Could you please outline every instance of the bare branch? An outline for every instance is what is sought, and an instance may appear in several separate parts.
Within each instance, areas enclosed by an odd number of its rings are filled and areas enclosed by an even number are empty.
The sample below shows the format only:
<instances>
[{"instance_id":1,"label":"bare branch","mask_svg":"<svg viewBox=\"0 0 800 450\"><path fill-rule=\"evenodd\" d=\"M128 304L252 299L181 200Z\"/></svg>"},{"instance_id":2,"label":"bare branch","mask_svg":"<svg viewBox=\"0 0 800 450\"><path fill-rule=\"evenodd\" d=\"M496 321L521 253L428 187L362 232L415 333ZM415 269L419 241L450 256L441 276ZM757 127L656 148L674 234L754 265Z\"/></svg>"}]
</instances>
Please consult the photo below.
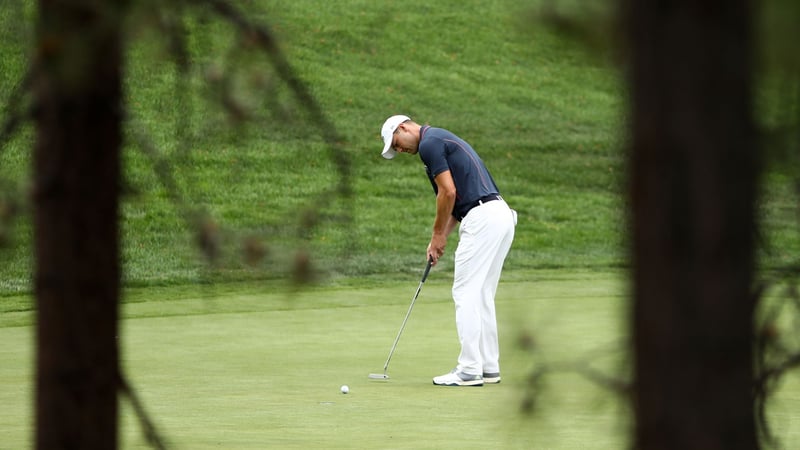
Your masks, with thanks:
<instances>
[{"instance_id":1,"label":"bare branch","mask_svg":"<svg viewBox=\"0 0 800 450\"><path fill-rule=\"evenodd\" d=\"M130 385L122 374L119 375L119 388L121 393L127 397L141 426L147 442L151 447L160 450L166 450L167 446L164 440L159 433L155 425L146 412L143 404L134 390Z\"/></svg>"},{"instance_id":2,"label":"bare branch","mask_svg":"<svg viewBox=\"0 0 800 450\"><path fill-rule=\"evenodd\" d=\"M7 103L9 115L0 129L0 154L3 151L6 145L12 138L21 125L26 121L32 117L31 110L22 110L21 107L22 100L31 88L32 80L36 70L36 65L32 64L24 75L12 91Z\"/></svg>"},{"instance_id":3,"label":"bare branch","mask_svg":"<svg viewBox=\"0 0 800 450\"><path fill-rule=\"evenodd\" d=\"M532 413L537 403L539 393L543 391L544 381L549 375L571 373L579 376L601 388L620 396L626 397L630 396L632 389L632 382L622 375L610 375L592 366L593 359L595 363L598 356L606 356L624 349L623 345L616 343L609 346L595 348L581 355L576 356L568 360L546 363L540 363L537 368L528 374L525 392L522 397L520 406L523 413ZM524 333L518 338L518 346L529 353L532 357L539 352L533 338L530 334Z\"/></svg>"},{"instance_id":4,"label":"bare branch","mask_svg":"<svg viewBox=\"0 0 800 450\"><path fill-rule=\"evenodd\" d=\"M757 384L765 386L774 380L777 380L790 370L800 366L800 351L791 355L782 362L776 366L768 368L761 373L757 380Z\"/></svg>"},{"instance_id":5,"label":"bare branch","mask_svg":"<svg viewBox=\"0 0 800 450\"><path fill-rule=\"evenodd\" d=\"M343 141L333 124L328 119L306 85L298 75L280 50L273 35L266 26L249 21L242 13L237 10L226 0L191 0L195 3L208 5L219 15L230 22L257 47L265 51L280 77L288 84L300 103L306 107L314 122L319 125L324 141L330 145L331 156L336 165L341 177L340 193L348 198L352 193L349 185L350 173L350 165L343 147Z\"/></svg>"},{"instance_id":6,"label":"bare branch","mask_svg":"<svg viewBox=\"0 0 800 450\"><path fill-rule=\"evenodd\" d=\"M133 140L137 146L151 161L154 167L155 173L166 191L168 196L174 204L180 208L181 212L184 216L188 216L189 209L185 200L179 189L178 184L173 176L174 171L167 160L161 157L161 153L149 137L143 130L143 125L135 123L131 127Z\"/></svg>"},{"instance_id":7,"label":"bare branch","mask_svg":"<svg viewBox=\"0 0 800 450\"><path fill-rule=\"evenodd\" d=\"M179 187L173 175L175 171L167 160L163 158L161 152L143 130L143 125L135 124L132 128L133 138L138 147L150 160L153 165L154 171L160 182L166 191L169 198L179 211L184 220L195 230L197 243L202 253L210 263L215 263L220 254L219 227L216 222L206 215L190 207Z\"/></svg>"}]
</instances>

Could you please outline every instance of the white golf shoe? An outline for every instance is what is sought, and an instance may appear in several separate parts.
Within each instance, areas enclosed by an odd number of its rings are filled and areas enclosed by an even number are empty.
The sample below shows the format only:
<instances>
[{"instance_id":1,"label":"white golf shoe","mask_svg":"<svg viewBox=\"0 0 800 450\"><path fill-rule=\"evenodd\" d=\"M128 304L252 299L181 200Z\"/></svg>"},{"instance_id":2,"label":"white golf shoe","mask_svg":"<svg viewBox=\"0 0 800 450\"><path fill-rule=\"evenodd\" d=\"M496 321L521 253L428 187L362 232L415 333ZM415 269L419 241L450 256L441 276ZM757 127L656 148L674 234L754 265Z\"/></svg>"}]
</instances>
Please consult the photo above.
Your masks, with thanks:
<instances>
[{"instance_id":1,"label":"white golf shoe","mask_svg":"<svg viewBox=\"0 0 800 450\"><path fill-rule=\"evenodd\" d=\"M447 374L433 378L433 384L443 386L484 386L484 381L481 375L471 375L458 372L455 369Z\"/></svg>"}]
</instances>

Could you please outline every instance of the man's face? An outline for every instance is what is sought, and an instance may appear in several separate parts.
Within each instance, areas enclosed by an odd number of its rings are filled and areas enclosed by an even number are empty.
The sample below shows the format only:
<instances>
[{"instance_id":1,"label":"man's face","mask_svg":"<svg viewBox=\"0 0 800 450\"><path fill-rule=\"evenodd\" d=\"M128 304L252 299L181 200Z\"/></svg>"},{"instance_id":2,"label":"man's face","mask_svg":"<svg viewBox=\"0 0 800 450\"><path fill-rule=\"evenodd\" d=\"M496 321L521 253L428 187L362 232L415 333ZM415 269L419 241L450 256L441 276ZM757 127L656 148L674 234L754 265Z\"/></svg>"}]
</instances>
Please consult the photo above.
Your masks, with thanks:
<instances>
[{"instance_id":1,"label":"man's face","mask_svg":"<svg viewBox=\"0 0 800 450\"><path fill-rule=\"evenodd\" d=\"M416 154L418 151L419 140L416 136L407 130L405 124L400 124L393 134L392 147L394 150L400 153Z\"/></svg>"}]
</instances>

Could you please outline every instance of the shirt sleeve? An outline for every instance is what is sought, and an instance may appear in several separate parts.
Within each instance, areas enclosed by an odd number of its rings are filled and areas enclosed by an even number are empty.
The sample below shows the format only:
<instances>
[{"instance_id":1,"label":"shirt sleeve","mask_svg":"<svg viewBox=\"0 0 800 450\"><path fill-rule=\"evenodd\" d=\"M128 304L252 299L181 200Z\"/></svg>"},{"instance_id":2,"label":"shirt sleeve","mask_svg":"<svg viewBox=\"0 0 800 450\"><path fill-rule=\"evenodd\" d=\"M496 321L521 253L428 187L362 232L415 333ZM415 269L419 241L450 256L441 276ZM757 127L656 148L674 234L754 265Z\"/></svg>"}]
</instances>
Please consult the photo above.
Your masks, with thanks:
<instances>
[{"instance_id":1,"label":"shirt sleeve","mask_svg":"<svg viewBox=\"0 0 800 450\"><path fill-rule=\"evenodd\" d=\"M421 142L419 147L418 152L423 162L427 168L431 180L441 173L449 169L449 165L446 156L446 146L443 140L441 139L431 137Z\"/></svg>"}]
</instances>

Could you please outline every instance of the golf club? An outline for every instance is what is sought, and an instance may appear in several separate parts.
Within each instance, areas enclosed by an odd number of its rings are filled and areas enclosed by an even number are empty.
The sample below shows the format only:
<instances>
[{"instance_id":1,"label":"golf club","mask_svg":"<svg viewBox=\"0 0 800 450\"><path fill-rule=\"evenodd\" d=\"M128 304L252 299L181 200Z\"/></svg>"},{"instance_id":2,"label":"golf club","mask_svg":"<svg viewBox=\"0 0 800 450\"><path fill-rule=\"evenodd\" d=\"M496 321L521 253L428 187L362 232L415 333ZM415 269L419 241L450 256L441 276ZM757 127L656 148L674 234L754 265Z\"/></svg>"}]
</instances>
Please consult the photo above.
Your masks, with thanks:
<instances>
[{"instance_id":1,"label":"golf club","mask_svg":"<svg viewBox=\"0 0 800 450\"><path fill-rule=\"evenodd\" d=\"M401 326L392 346L383 369L383 374L372 373L368 375L370 379L382 379L384 380L389 379L387 372L390 361L398 343L400 337L406 324L414 305L421 290L423 284L426 280L432 265L433 259L429 258L425 269L421 279Z\"/></svg>"}]
</instances>

